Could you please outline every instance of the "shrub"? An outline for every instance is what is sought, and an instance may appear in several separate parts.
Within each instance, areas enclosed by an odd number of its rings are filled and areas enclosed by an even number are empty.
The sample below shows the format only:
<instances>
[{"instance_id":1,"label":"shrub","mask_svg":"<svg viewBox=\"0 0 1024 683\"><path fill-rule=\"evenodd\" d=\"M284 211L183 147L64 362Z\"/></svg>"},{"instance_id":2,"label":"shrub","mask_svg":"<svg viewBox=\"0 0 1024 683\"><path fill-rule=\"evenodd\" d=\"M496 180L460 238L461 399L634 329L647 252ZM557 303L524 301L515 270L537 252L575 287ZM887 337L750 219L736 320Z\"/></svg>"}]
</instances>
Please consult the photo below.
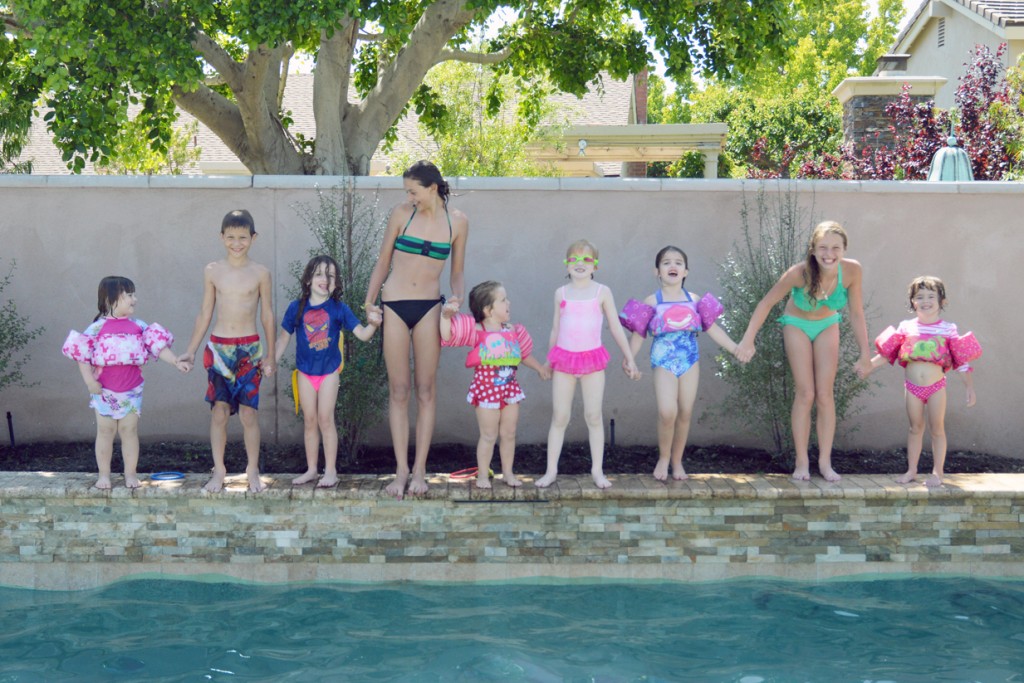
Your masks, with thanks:
<instances>
[{"instance_id":1,"label":"shrub","mask_svg":"<svg viewBox=\"0 0 1024 683\"><path fill-rule=\"evenodd\" d=\"M812 220L813 210L801 207L793 187L779 184L777 193L772 197L763 185L757 194L756 207L752 213L745 195L741 212L742 238L719 266L725 310L721 323L734 339L740 339L759 301L789 267L805 258L807 240L816 221ZM718 355L719 373L730 388L726 399L715 413L733 418L746 433L765 437L776 458L792 450L790 419L794 388L783 343L782 327L775 323L785 307L785 300L777 305L758 334L757 352L750 364L742 365L726 354ZM845 315L840 325L840 361L835 383L837 425L854 413L855 400L869 385L849 370L859 357L859 350Z\"/></svg>"},{"instance_id":2,"label":"shrub","mask_svg":"<svg viewBox=\"0 0 1024 683\"><path fill-rule=\"evenodd\" d=\"M0 301L4 302L0 310L0 391L9 386L30 386L36 383L25 383L21 369L30 358L29 354L23 352L24 348L43 332L43 328L29 329L29 317L20 315L13 299L3 299L3 294L12 279L16 263L12 260L9 272L0 279Z\"/></svg>"},{"instance_id":3,"label":"shrub","mask_svg":"<svg viewBox=\"0 0 1024 683\"><path fill-rule=\"evenodd\" d=\"M309 257L321 254L330 255L339 265L339 277L343 290L342 300L356 313L360 311L376 259L385 221L378 216L379 194L375 193L370 200L355 191L353 181L349 179L327 192L317 188L317 202L297 206L296 210L312 233L317 246L307 252ZM339 466L357 459L368 429L375 425L387 411L387 381L381 350L381 337L378 333L369 343L362 343L352 335L347 335L345 346L345 366L340 378L340 388L336 412L339 435ZM299 282L306 262L291 263L294 284L288 289L289 298L296 299L300 294Z\"/></svg>"}]
</instances>

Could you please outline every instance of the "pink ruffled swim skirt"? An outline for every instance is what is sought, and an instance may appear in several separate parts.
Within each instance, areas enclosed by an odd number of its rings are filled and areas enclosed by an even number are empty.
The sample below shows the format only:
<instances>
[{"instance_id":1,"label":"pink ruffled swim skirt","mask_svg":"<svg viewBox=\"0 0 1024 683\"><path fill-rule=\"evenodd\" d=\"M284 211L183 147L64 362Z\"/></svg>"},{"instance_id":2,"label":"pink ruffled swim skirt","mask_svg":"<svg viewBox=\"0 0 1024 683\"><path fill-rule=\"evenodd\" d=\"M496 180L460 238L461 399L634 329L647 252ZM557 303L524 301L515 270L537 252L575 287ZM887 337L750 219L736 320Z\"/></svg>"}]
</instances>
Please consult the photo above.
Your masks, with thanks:
<instances>
[{"instance_id":1,"label":"pink ruffled swim skirt","mask_svg":"<svg viewBox=\"0 0 1024 683\"><path fill-rule=\"evenodd\" d=\"M575 352L566 350L558 346L554 346L548 353L547 360L553 370L575 376L581 376L604 370L610 359L608 351L602 346L587 351Z\"/></svg>"}]
</instances>

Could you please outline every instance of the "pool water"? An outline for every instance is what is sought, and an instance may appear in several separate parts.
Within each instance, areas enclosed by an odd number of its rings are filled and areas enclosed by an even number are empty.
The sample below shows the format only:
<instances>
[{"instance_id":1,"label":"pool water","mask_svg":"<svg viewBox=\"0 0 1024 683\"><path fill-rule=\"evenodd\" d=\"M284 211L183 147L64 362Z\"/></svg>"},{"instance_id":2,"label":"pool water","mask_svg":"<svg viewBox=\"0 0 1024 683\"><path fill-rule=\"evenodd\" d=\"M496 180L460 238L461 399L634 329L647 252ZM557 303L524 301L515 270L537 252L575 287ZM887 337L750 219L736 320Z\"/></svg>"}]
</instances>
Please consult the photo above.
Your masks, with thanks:
<instances>
[{"instance_id":1,"label":"pool water","mask_svg":"<svg viewBox=\"0 0 1024 683\"><path fill-rule=\"evenodd\" d=\"M30 681L562 681L640 682L672 681L756 683L800 681L854 682L1024 681L1024 582L959 579L842 580L817 584L762 580L693 584L544 583L468 585L386 584L372 585L324 584L281 587L165 580L126 581L92 592L58 592L0 589L0 683Z\"/></svg>"}]
</instances>

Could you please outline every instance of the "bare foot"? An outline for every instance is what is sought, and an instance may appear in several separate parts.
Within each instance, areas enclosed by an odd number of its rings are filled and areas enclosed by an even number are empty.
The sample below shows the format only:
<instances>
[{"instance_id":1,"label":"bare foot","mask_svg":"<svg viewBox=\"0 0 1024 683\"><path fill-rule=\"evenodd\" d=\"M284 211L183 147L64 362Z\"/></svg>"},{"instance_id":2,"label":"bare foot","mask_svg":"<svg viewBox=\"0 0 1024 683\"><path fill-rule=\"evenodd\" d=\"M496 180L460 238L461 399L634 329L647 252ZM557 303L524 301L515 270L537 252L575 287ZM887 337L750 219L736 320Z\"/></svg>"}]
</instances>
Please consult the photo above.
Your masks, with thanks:
<instances>
[{"instance_id":1,"label":"bare foot","mask_svg":"<svg viewBox=\"0 0 1024 683\"><path fill-rule=\"evenodd\" d=\"M317 484L317 488L332 488L337 486L339 480L336 472L325 472Z\"/></svg>"},{"instance_id":2,"label":"bare foot","mask_svg":"<svg viewBox=\"0 0 1024 683\"><path fill-rule=\"evenodd\" d=\"M399 500L403 498L405 491L407 481L409 476L408 472L398 472L396 476L395 480L387 486L385 490L387 494L394 497Z\"/></svg>"},{"instance_id":3,"label":"bare foot","mask_svg":"<svg viewBox=\"0 0 1024 683\"><path fill-rule=\"evenodd\" d=\"M315 470L310 470L292 480L292 485L303 485L315 481L318 476L318 472Z\"/></svg>"},{"instance_id":4,"label":"bare foot","mask_svg":"<svg viewBox=\"0 0 1024 683\"><path fill-rule=\"evenodd\" d=\"M826 481L833 482L837 482L841 480L841 475L835 472L830 465L819 464L819 470L821 475Z\"/></svg>"},{"instance_id":5,"label":"bare foot","mask_svg":"<svg viewBox=\"0 0 1024 683\"><path fill-rule=\"evenodd\" d=\"M218 471L215 467L212 478L204 485L203 490L209 492L220 492L223 488L226 475L226 471Z\"/></svg>"},{"instance_id":6,"label":"bare foot","mask_svg":"<svg viewBox=\"0 0 1024 683\"><path fill-rule=\"evenodd\" d=\"M93 487L102 490L108 490L112 488L112 487L109 475L103 475L99 477Z\"/></svg>"},{"instance_id":7,"label":"bare foot","mask_svg":"<svg viewBox=\"0 0 1024 683\"><path fill-rule=\"evenodd\" d=\"M926 486L931 487L935 487L942 486L942 480L941 476L934 473L932 473L925 481Z\"/></svg>"},{"instance_id":8,"label":"bare foot","mask_svg":"<svg viewBox=\"0 0 1024 683\"><path fill-rule=\"evenodd\" d=\"M600 489L605 489L610 488L612 484L605 476L602 472L592 472L592 477L594 481L596 487Z\"/></svg>"},{"instance_id":9,"label":"bare foot","mask_svg":"<svg viewBox=\"0 0 1024 683\"><path fill-rule=\"evenodd\" d=\"M896 478L896 483L903 484L907 484L916 481L917 472L908 472Z\"/></svg>"},{"instance_id":10,"label":"bare foot","mask_svg":"<svg viewBox=\"0 0 1024 683\"><path fill-rule=\"evenodd\" d=\"M127 474L127 472L124 476L126 488L131 489L135 489L141 487L141 482L136 474Z\"/></svg>"},{"instance_id":11,"label":"bare foot","mask_svg":"<svg viewBox=\"0 0 1024 683\"><path fill-rule=\"evenodd\" d=\"M257 493L261 492L266 489L266 485L262 481L258 469L250 470L248 468L246 472L248 480L248 489L250 492Z\"/></svg>"},{"instance_id":12,"label":"bare foot","mask_svg":"<svg viewBox=\"0 0 1024 683\"><path fill-rule=\"evenodd\" d=\"M689 478L681 462L678 467L673 466L673 479L678 480L685 480Z\"/></svg>"},{"instance_id":13,"label":"bare foot","mask_svg":"<svg viewBox=\"0 0 1024 683\"><path fill-rule=\"evenodd\" d=\"M425 480L425 475L417 473L413 475L413 476L408 488L410 495L422 495L428 491L428 486Z\"/></svg>"},{"instance_id":14,"label":"bare foot","mask_svg":"<svg viewBox=\"0 0 1024 683\"><path fill-rule=\"evenodd\" d=\"M539 488L545 488L551 485L555 481L557 476L557 472L548 472L541 478L535 482L535 486Z\"/></svg>"},{"instance_id":15,"label":"bare foot","mask_svg":"<svg viewBox=\"0 0 1024 683\"><path fill-rule=\"evenodd\" d=\"M809 467L797 467L791 476L792 479L796 481L810 481Z\"/></svg>"},{"instance_id":16,"label":"bare foot","mask_svg":"<svg viewBox=\"0 0 1024 683\"><path fill-rule=\"evenodd\" d=\"M509 473L502 473L502 479L505 485L513 488L520 487L522 483L513 473L509 472Z\"/></svg>"},{"instance_id":17,"label":"bare foot","mask_svg":"<svg viewBox=\"0 0 1024 683\"><path fill-rule=\"evenodd\" d=\"M476 487L482 489L491 489L492 487L489 476L485 472L485 474L477 476L476 481Z\"/></svg>"},{"instance_id":18,"label":"bare foot","mask_svg":"<svg viewBox=\"0 0 1024 683\"><path fill-rule=\"evenodd\" d=\"M659 459L653 473L654 479L661 481L666 481L668 477L669 462Z\"/></svg>"}]
</instances>

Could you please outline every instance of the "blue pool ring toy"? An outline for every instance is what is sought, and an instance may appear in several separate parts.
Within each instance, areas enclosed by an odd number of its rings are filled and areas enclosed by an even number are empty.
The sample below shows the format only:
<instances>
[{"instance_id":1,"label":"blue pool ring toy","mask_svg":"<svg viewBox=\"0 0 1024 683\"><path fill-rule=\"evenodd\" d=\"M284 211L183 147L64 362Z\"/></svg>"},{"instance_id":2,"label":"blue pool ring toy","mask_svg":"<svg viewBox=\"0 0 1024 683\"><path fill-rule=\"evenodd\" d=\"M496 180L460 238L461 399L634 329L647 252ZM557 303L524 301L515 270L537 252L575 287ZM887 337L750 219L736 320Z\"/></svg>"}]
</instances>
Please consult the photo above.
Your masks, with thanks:
<instances>
[{"instance_id":1,"label":"blue pool ring toy","mask_svg":"<svg viewBox=\"0 0 1024 683\"><path fill-rule=\"evenodd\" d=\"M156 481L164 481L179 480L185 477L184 473L173 471L168 471L164 472L160 472L151 474L149 479Z\"/></svg>"}]
</instances>

